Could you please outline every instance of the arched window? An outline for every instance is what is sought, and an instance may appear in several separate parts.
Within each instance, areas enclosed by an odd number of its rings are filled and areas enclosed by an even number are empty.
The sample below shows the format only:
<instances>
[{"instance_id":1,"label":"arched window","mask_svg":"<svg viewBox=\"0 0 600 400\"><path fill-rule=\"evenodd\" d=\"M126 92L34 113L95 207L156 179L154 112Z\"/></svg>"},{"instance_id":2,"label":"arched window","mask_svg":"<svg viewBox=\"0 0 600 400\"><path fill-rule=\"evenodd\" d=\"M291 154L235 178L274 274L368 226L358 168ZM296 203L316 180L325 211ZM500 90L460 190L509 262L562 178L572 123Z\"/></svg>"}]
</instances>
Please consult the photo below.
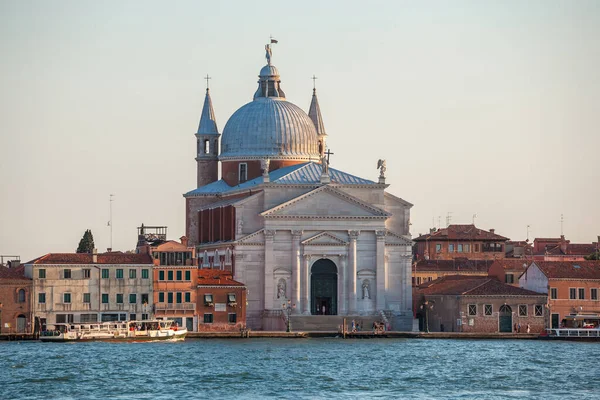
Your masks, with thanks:
<instances>
[{"instance_id":1,"label":"arched window","mask_svg":"<svg viewBox=\"0 0 600 400\"><path fill-rule=\"evenodd\" d=\"M24 303L25 301L25 291L24 289L20 289L18 292L18 302L20 303Z\"/></svg>"},{"instance_id":2,"label":"arched window","mask_svg":"<svg viewBox=\"0 0 600 400\"><path fill-rule=\"evenodd\" d=\"M204 152L205 154L209 154L210 152L210 140L206 139L204 142Z\"/></svg>"},{"instance_id":3,"label":"arched window","mask_svg":"<svg viewBox=\"0 0 600 400\"><path fill-rule=\"evenodd\" d=\"M240 163L239 166L239 183L242 183L247 181L247 164L245 163Z\"/></svg>"}]
</instances>

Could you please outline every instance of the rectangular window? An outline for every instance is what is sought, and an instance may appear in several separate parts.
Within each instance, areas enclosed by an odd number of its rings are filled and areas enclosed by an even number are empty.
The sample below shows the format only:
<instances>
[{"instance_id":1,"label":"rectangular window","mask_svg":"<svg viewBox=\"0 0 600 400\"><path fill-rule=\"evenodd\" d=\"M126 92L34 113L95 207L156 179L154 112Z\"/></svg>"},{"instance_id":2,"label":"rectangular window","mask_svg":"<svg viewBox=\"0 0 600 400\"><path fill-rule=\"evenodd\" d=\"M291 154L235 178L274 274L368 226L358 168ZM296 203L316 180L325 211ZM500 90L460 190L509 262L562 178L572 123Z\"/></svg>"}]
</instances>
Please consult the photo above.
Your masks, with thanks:
<instances>
[{"instance_id":1,"label":"rectangular window","mask_svg":"<svg viewBox=\"0 0 600 400\"><path fill-rule=\"evenodd\" d=\"M168 292L167 295L168 303L171 304L173 303L173 294L172 292Z\"/></svg>"},{"instance_id":2,"label":"rectangular window","mask_svg":"<svg viewBox=\"0 0 600 400\"><path fill-rule=\"evenodd\" d=\"M91 275L91 269L83 269L83 278L85 279L89 279Z\"/></svg>"},{"instance_id":3,"label":"rectangular window","mask_svg":"<svg viewBox=\"0 0 600 400\"><path fill-rule=\"evenodd\" d=\"M38 293L38 303L43 304L47 303L46 302L46 293Z\"/></svg>"},{"instance_id":4,"label":"rectangular window","mask_svg":"<svg viewBox=\"0 0 600 400\"><path fill-rule=\"evenodd\" d=\"M574 288L569 288L569 299L576 299L576 289Z\"/></svg>"},{"instance_id":5,"label":"rectangular window","mask_svg":"<svg viewBox=\"0 0 600 400\"><path fill-rule=\"evenodd\" d=\"M107 293L103 293L102 296L102 303L104 304L108 304L109 302L109 295Z\"/></svg>"},{"instance_id":6,"label":"rectangular window","mask_svg":"<svg viewBox=\"0 0 600 400\"><path fill-rule=\"evenodd\" d=\"M454 252L454 244L449 244L448 247L448 252L450 253Z\"/></svg>"},{"instance_id":7,"label":"rectangular window","mask_svg":"<svg viewBox=\"0 0 600 400\"><path fill-rule=\"evenodd\" d=\"M186 281L190 281L191 279L191 271L187 270L185 272L185 279Z\"/></svg>"},{"instance_id":8,"label":"rectangular window","mask_svg":"<svg viewBox=\"0 0 600 400\"><path fill-rule=\"evenodd\" d=\"M468 252L466 253L470 252L470 246L469 244L465 244L464 247L464 252Z\"/></svg>"},{"instance_id":9,"label":"rectangular window","mask_svg":"<svg viewBox=\"0 0 600 400\"><path fill-rule=\"evenodd\" d=\"M436 251L437 253L441 252L442 246L441 244L436 244Z\"/></svg>"},{"instance_id":10,"label":"rectangular window","mask_svg":"<svg viewBox=\"0 0 600 400\"><path fill-rule=\"evenodd\" d=\"M473 244L473 250L474 252L478 252L480 251L479 244Z\"/></svg>"},{"instance_id":11,"label":"rectangular window","mask_svg":"<svg viewBox=\"0 0 600 400\"><path fill-rule=\"evenodd\" d=\"M463 252L463 246L462 244L458 244L457 247L457 252Z\"/></svg>"},{"instance_id":12,"label":"rectangular window","mask_svg":"<svg viewBox=\"0 0 600 400\"><path fill-rule=\"evenodd\" d=\"M168 271L168 279L169 281L173 281L173 271L171 270L172 271Z\"/></svg>"},{"instance_id":13,"label":"rectangular window","mask_svg":"<svg viewBox=\"0 0 600 400\"><path fill-rule=\"evenodd\" d=\"M204 301L205 305L212 305L213 303L213 295L211 294L205 294L204 297Z\"/></svg>"},{"instance_id":14,"label":"rectangular window","mask_svg":"<svg viewBox=\"0 0 600 400\"><path fill-rule=\"evenodd\" d=\"M433 280L433 277L428 277L427 280L429 282Z\"/></svg>"},{"instance_id":15,"label":"rectangular window","mask_svg":"<svg viewBox=\"0 0 600 400\"><path fill-rule=\"evenodd\" d=\"M123 269L116 269L116 278L119 279L123 279Z\"/></svg>"},{"instance_id":16,"label":"rectangular window","mask_svg":"<svg viewBox=\"0 0 600 400\"><path fill-rule=\"evenodd\" d=\"M585 300L585 290L584 288L580 288L578 289L579 295L579 299L583 300L584 298Z\"/></svg>"},{"instance_id":17,"label":"rectangular window","mask_svg":"<svg viewBox=\"0 0 600 400\"><path fill-rule=\"evenodd\" d=\"M137 315L132 313L130 315L130 321L135 321L137 319Z\"/></svg>"},{"instance_id":18,"label":"rectangular window","mask_svg":"<svg viewBox=\"0 0 600 400\"><path fill-rule=\"evenodd\" d=\"M123 304L123 294L116 294L116 303L119 304Z\"/></svg>"},{"instance_id":19,"label":"rectangular window","mask_svg":"<svg viewBox=\"0 0 600 400\"><path fill-rule=\"evenodd\" d=\"M213 323L213 314L210 313L210 314L205 313L204 316L204 323Z\"/></svg>"},{"instance_id":20,"label":"rectangular window","mask_svg":"<svg viewBox=\"0 0 600 400\"><path fill-rule=\"evenodd\" d=\"M182 279L182 271L178 270L180 271L176 271L176 280L181 281Z\"/></svg>"},{"instance_id":21,"label":"rectangular window","mask_svg":"<svg viewBox=\"0 0 600 400\"><path fill-rule=\"evenodd\" d=\"M66 279L70 279L71 277L71 269L64 269L63 272L63 278Z\"/></svg>"},{"instance_id":22,"label":"rectangular window","mask_svg":"<svg viewBox=\"0 0 600 400\"><path fill-rule=\"evenodd\" d=\"M511 273L507 273L505 276L505 283L510 284L514 283L514 274Z\"/></svg>"},{"instance_id":23,"label":"rectangular window","mask_svg":"<svg viewBox=\"0 0 600 400\"><path fill-rule=\"evenodd\" d=\"M148 318L148 314L143 313L142 316L142 320L147 320Z\"/></svg>"},{"instance_id":24,"label":"rectangular window","mask_svg":"<svg viewBox=\"0 0 600 400\"><path fill-rule=\"evenodd\" d=\"M422 278L420 277L415 278L417 279L417 285L420 285L422 281Z\"/></svg>"},{"instance_id":25,"label":"rectangular window","mask_svg":"<svg viewBox=\"0 0 600 400\"><path fill-rule=\"evenodd\" d=\"M147 294L142 294L141 296L141 300L142 304L146 304L146 306L149 302L149 294L145 293Z\"/></svg>"},{"instance_id":26,"label":"rectangular window","mask_svg":"<svg viewBox=\"0 0 600 400\"><path fill-rule=\"evenodd\" d=\"M597 288L593 288L591 289L590 290L590 296L591 300L598 300L598 290Z\"/></svg>"},{"instance_id":27,"label":"rectangular window","mask_svg":"<svg viewBox=\"0 0 600 400\"><path fill-rule=\"evenodd\" d=\"M477 305L475 304L469 304L468 307L468 315L471 316L476 316L477 314Z\"/></svg>"},{"instance_id":28,"label":"rectangular window","mask_svg":"<svg viewBox=\"0 0 600 400\"><path fill-rule=\"evenodd\" d=\"M137 275L137 273L136 269L129 269L129 279L136 279Z\"/></svg>"},{"instance_id":29,"label":"rectangular window","mask_svg":"<svg viewBox=\"0 0 600 400\"><path fill-rule=\"evenodd\" d=\"M130 294L129 297L129 303L132 304L136 304L137 302L137 295L135 294Z\"/></svg>"},{"instance_id":30,"label":"rectangular window","mask_svg":"<svg viewBox=\"0 0 600 400\"><path fill-rule=\"evenodd\" d=\"M63 296L63 303L67 304L70 303L71 303L71 293L64 293Z\"/></svg>"},{"instance_id":31,"label":"rectangular window","mask_svg":"<svg viewBox=\"0 0 600 400\"><path fill-rule=\"evenodd\" d=\"M243 182L247 181L247 164L245 163L240 163L239 166L239 183L243 183Z\"/></svg>"},{"instance_id":32,"label":"rectangular window","mask_svg":"<svg viewBox=\"0 0 600 400\"><path fill-rule=\"evenodd\" d=\"M142 279L149 279L149 270L147 269L142 269L141 271Z\"/></svg>"},{"instance_id":33,"label":"rectangular window","mask_svg":"<svg viewBox=\"0 0 600 400\"><path fill-rule=\"evenodd\" d=\"M493 313L493 309L492 305L488 305L490 304L484 306L484 315L489 316L491 316Z\"/></svg>"},{"instance_id":34,"label":"rectangular window","mask_svg":"<svg viewBox=\"0 0 600 400\"><path fill-rule=\"evenodd\" d=\"M164 292L159 292L158 297L158 302L160 303L164 303Z\"/></svg>"},{"instance_id":35,"label":"rectangular window","mask_svg":"<svg viewBox=\"0 0 600 400\"><path fill-rule=\"evenodd\" d=\"M91 294L89 293L84 293L83 296L83 303L91 303Z\"/></svg>"},{"instance_id":36,"label":"rectangular window","mask_svg":"<svg viewBox=\"0 0 600 400\"><path fill-rule=\"evenodd\" d=\"M535 305L534 312L534 316L537 317L542 317L543 315L543 305Z\"/></svg>"},{"instance_id":37,"label":"rectangular window","mask_svg":"<svg viewBox=\"0 0 600 400\"><path fill-rule=\"evenodd\" d=\"M522 317L526 317L528 314L528 306L526 305L519 305L518 308L519 312L519 316Z\"/></svg>"},{"instance_id":38,"label":"rectangular window","mask_svg":"<svg viewBox=\"0 0 600 400\"><path fill-rule=\"evenodd\" d=\"M160 281L164 281L165 279L165 272L166 271L163 270L159 271L159 279Z\"/></svg>"},{"instance_id":39,"label":"rectangular window","mask_svg":"<svg viewBox=\"0 0 600 400\"><path fill-rule=\"evenodd\" d=\"M178 303L182 303L182 294L181 292L177 292L176 295L176 302Z\"/></svg>"},{"instance_id":40,"label":"rectangular window","mask_svg":"<svg viewBox=\"0 0 600 400\"><path fill-rule=\"evenodd\" d=\"M191 301L191 294L190 292L186 292L185 295L185 301L186 303L190 303Z\"/></svg>"},{"instance_id":41,"label":"rectangular window","mask_svg":"<svg viewBox=\"0 0 600 400\"><path fill-rule=\"evenodd\" d=\"M45 279L46 277L46 270L44 269L39 269L38 272L38 278L41 279Z\"/></svg>"},{"instance_id":42,"label":"rectangular window","mask_svg":"<svg viewBox=\"0 0 600 400\"><path fill-rule=\"evenodd\" d=\"M230 293L227 295L228 303L231 305L236 303L236 294L234 293Z\"/></svg>"},{"instance_id":43,"label":"rectangular window","mask_svg":"<svg viewBox=\"0 0 600 400\"><path fill-rule=\"evenodd\" d=\"M228 316L228 322L231 323L236 323L237 321L237 317L236 313L229 313Z\"/></svg>"},{"instance_id":44,"label":"rectangular window","mask_svg":"<svg viewBox=\"0 0 600 400\"><path fill-rule=\"evenodd\" d=\"M109 269L105 269L107 268L103 269L102 270L102 278L104 279L108 279L109 277Z\"/></svg>"},{"instance_id":45,"label":"rectangular window","mask_svg":"<svg viewBox=\"0 0 600 400\"><path fill-rule=\"evenodd\" d=\"M557 292L557 288L551 288L550 291L550 295L551 299L557 299L558 297Z\"/></svg>"}]
</instances>

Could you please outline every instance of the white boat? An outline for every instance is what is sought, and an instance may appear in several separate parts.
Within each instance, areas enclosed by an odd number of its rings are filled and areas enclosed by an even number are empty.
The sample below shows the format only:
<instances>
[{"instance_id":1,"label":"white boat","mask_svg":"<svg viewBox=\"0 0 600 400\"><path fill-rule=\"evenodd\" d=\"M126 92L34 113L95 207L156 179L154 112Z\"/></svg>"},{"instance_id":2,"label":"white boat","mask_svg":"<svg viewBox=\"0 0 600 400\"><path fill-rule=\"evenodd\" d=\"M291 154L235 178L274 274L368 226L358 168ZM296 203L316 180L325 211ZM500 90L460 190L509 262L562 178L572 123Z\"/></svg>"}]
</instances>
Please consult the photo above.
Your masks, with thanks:
<instances>
[{"instance_id":1,"label":"white boat","mask_svg":"<svg viewBox=\"0 0 600 400\"><path fill-rule=\"evenodd\" d=\"M40 335L40 340L44 342L96 341L136 341L159 340L184 340L187 333L187 328L179 328L172 320L144 320L140 321L119 322L87 323L78 324L70 323L57 323L52 325L56 329L43 331Z\"/></svg>"}]
</instances>

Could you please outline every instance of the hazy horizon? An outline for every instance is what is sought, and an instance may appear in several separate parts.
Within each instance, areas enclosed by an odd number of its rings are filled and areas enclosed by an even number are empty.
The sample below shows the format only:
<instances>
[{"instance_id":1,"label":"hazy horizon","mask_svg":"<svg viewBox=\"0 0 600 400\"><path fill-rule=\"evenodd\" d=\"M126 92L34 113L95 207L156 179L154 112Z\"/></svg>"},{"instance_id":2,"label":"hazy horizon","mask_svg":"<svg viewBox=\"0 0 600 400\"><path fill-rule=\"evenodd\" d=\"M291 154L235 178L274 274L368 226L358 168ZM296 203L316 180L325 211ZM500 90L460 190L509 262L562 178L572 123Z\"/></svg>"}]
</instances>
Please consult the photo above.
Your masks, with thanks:
<instances>
[{"instance_id":1,"label":"hazy horizon","mask_svg":"<svg viewBox=\"0 0 600 400\"><path fill-rule=\"evenodd\" d=\"M52 2L0 0L1 95L0 142L0 182L2 192L0 254L20 255L24 262L49 252L74 252L85 230L91 228L99 252L109 247L109 195L113 193L113 249L134 250L138 225L168 225L169 238L177 239L185 233L184 193L196 188L195 137L205 92L204 76L209 73L212 98L220 133L233 112L253 98L259 69L265 64L264 47L272 34L280 43L273 45L273 64L279 69L286 98L308 112L315 73L317 92L331 151L331 167L371 180L377 180L377 159L387 159L387 191L414 204L411 216L413 238L439 223L445 227L447 212L451 212L451 223L471 223L474 213L476 226L516 240L536 237L559 237L564 214L563 234L573 242L588 243L598 240L600 215L597 198L600 193L599 127L600 81L600 1L410 2L307 2L259 7L255 3L127 1L113 2L71 1Z\"/></svg>"}]
</instances>

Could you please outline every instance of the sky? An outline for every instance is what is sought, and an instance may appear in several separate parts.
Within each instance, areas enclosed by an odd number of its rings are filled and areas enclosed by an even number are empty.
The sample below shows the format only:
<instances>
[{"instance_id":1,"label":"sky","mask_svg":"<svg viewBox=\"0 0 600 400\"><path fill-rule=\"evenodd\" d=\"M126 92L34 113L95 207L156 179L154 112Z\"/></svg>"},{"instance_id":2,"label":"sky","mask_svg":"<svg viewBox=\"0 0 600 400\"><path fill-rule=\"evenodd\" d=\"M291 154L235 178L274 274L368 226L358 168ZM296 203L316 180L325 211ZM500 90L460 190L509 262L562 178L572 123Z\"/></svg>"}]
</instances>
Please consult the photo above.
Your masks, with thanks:
<instances>
[{"instance_id":1,"label":"sky","mask_svg":"<svg viewBox=\"0 0 600 400\"><path fill-rule=\"evenodd\" d=\"M110 246L109 195L113 195L113 249L133 250L139 224L168 226L169 237L176 240L185 233L184 193L196 187L195 133L202 107L207 73L219 130L234 111L252 99L259 70L265 64L264 47L271 35L280 42L273 46L273 63L279 70L287 99L308 111L314 75L331 152L331 167L374 181L378 178L377 159L386 159L388 191L414 204L411 212L412 236L450 223L474 223L517 241L536 237L558 237L562 233L573 242L591 243L600 235L600 73L600 1L387 1L310 1L261 4L244 1L60 1L0 0L0 254L20 255L23 262L49 252L74 252L85 230L91 229L100 252Z\"/></svg>"}]
</instances>

